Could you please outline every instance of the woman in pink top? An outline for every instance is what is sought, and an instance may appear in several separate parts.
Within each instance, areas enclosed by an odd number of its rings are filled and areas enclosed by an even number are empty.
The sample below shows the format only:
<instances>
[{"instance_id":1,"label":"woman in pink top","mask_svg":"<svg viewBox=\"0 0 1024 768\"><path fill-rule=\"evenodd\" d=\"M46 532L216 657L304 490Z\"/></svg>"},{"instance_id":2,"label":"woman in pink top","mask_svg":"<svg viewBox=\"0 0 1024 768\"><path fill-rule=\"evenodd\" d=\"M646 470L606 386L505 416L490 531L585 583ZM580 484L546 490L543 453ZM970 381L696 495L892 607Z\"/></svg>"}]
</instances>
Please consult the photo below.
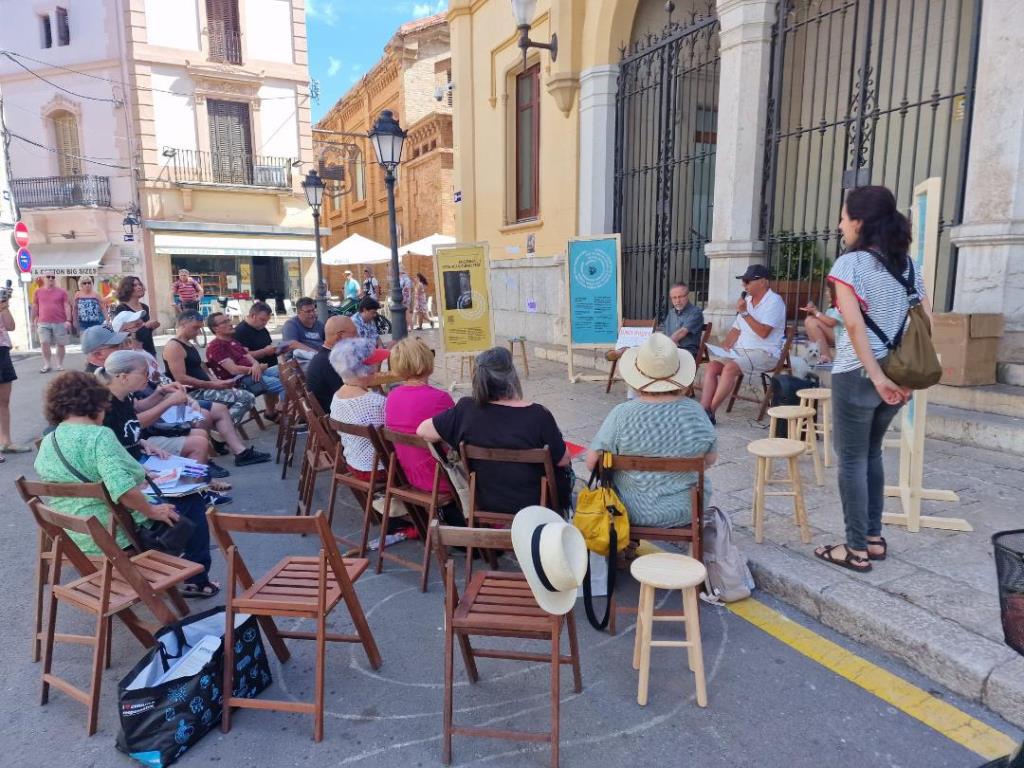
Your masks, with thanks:
<instances>
[{"instance_id":1,"label":"woman in pink top","mask_svg":"<svg viewBox=\"0 0 1024 768\"><path fill-rule=\"evenodd\" d=\"M401 377L404 383L390 392L385 403L385 426L396 431L415 435L419 424L454 406L454 402L447 391L430 386L428 382L434 367L433 353L421 339L408 337L396 343L390 351L389 362L390 370ZM432 490L435 467L435 461L428 450L396 444L395 448L399 463L409 482L418 489L428 492ZM455 503L440 509L441 520L450 525L465 525L465 518ZM439 490L443 493L450 493L452 489L446 476L442 473Z\"/></svg>"}]
</instances>

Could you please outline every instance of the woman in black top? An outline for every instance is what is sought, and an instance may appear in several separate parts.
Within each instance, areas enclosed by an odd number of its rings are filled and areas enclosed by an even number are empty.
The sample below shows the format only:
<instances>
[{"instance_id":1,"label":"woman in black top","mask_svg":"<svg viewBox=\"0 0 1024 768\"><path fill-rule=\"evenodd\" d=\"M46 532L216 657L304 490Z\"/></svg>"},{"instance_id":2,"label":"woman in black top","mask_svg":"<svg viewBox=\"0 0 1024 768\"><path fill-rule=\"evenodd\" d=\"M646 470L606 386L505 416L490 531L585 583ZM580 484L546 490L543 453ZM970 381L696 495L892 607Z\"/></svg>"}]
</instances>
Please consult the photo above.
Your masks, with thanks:
<instances>
[{"instance_id":1,"label":"woman in black top","mask_svg":"<svg viewBox=\"0 0 1024 768\"><path fill-rule=\"evenodd\" d=\"M558 497L557 505L549 500L548 505L560 510L571 505L572 472L569 468L571 458L552 414L543 406L523 399L522 388L509 350L496 346L478 356L473 379L473 397L462 398L454 407L422 422L416 431L420 437L432 442L442 441L455 449L463 442L482 448L525 449L548 447L554 464ZM477 504L484 511L514 514L524 507L539 504L539 489L543 468L536 465L477 461L472 467L477 479Z\"/></svg>"},{"instance_id":2,"label":"woman in black top","mask_svg":"<svg viewBox=\"0 0 1024 768\"><path fill-rule=\"evenodd\" d=\"M144 350L155 356L156 352L153 337L153 331L160 326L159 321L150 319L150 314L148 305L140 301L145 294L145 287L141 280L134 276L125 276L120 282L117 291L118 304L114 310L114 315L121 311L142 312L143 325L135 331L135 337L141 344Z\"/></svg>"}]
</instances>

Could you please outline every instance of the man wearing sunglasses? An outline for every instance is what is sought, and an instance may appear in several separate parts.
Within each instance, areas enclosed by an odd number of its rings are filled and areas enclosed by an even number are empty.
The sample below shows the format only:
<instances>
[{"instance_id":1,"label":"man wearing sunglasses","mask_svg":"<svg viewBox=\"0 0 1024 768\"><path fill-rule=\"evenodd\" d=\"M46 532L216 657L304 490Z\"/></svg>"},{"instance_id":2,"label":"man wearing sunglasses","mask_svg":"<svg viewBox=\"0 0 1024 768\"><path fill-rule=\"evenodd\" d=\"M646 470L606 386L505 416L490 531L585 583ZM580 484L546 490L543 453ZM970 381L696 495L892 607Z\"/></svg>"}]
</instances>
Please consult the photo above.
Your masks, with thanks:
<instances>
[{"instance_id":1,"label":"man wearing sunglasses","mask_svg":"<svg viewBox=\"0 0 1024 768\"><path fill-rule=\"evenodd\" d=\"M712 357L705 370L701 402L713 424L716 410L731 394L740 375L752 382L756 374L774 369L784 344L786 307L784 300L769 287L769 271L763 264L749 265L743 275L737 276L743 286L743 295L736 302L737 318L721 346L734 354L728 357Z\"/></svg>"},{"instance_id":2,"label":"man wearing sunglasses","mask_svg":"<svg viewBox=\"0 0 1024 768\"><path fill-rule=\"evenodd\" d=\"M64 371L63 363L70 330L72 313L68 293L56 284L56 275L44 273L44 285L35 291L30 309L31 321L36 328L42 351L44 363L39 372L48 373L51 369L52 345L57 347L56 371Z\"/></svg>"}]
</instances>

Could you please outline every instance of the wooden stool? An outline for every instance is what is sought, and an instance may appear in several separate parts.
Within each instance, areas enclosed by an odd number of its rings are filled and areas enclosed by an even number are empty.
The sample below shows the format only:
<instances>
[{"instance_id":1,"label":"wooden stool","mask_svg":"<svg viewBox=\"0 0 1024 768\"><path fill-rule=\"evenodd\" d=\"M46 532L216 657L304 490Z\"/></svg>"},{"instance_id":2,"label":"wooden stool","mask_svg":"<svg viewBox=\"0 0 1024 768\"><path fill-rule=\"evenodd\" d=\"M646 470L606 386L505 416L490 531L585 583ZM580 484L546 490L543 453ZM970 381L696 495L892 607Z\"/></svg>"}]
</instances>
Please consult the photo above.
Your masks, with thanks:
<instances>
[{"instance_id":1,"label":"wooden stool","mask_svg":"<svg viewBox=\"0 0 1024 768\"><path fill-rule=\"evenodd\" d=\"M816 410L820 420L814 419L815 436L822 435L823 447L824 466L827 468L832 466L831 435L831 390L826 388L808 388L800 390L796 393L800 399L800 406L814 407L818 404Z\"/></svg>"},{"instance_id":2,"label":"wooden stool","mask_svg":"<svg viewBox=\"0 0 1024 768\"><path fill-rule=\"evenodd\" d=\"M792 496L794 500L794 517L799 528L802 543L810 543L811 536L807 520L799 471L798 458L806 451L806 444L802 441L780 438L766 438L751 442L746 449L757 458L753 511L756 543L761 543L763 539L765 496ZM787 459L789 467L789 474L787 478L771 479L771 463L772 459ZM791 484L792 491L766 491L765 487L772 484Z\"/></svg>"},{"instance_id":3,"label":"wooden stool","mask_svg":"<svg viewBox=\"0 0 1024 768\"><path fill-rule=\"evenodd\" d=\"M641 585L633 660L633 668L639 671L637 702L643 707L647 702L651 647L683 647L687 649L689 669L695 674L697 704L701 707L708 706L699 621L697 589L705 580L706 570L702 563L688 556L666 553L658 553L639 557L631 563L631 574ZM683 615L659 616L654 615L655 589L681 590L683 605ZM686 641L652 641L652 629L654 621L671 621L684 623Z\"/></svg>"},{"instance_id":4,"label":"wooden stool","mask_svg":"<svg viewBox=\"0 0 1024 768\"><path fill-rule=\"evenodd\" d=\"M785 419L787 423L787 439L799 440L807 444L806 452L812 454L816 485L823 486L821 459L817 450L817 442L813 419L815 414L814 408L800 405L784 405L770 408L767 413L771 417L769 431L769 437L778 437L777 424L779 419Z\"/></svg>"},{"instance_id":5,"label":"wooden stool","mask_svg":"<svg viewBox=\"0 0 1024 768\"><path fill-rule=\"evenodd\" d=\"M475 374L476 366L476 354L470 355L462 355L460 358L460 372L459 376L460 380L463 379L465 370L465 365L468 360L470 368L470 379Z\"/></svg>"},{"instance_id":6,"label":"wooden stool","mask_svg":"<svg viewBox=\"0 0 1024 768\"><path fill-rule=\"evenodd\" d=\"M520 347L524 373L524 377L529 378L529 370L528 359L525 336L515 336L509 338L509 343L510 351L514 359L515 349L515 344L519 343Z\"/></svg>"}]
</instances>

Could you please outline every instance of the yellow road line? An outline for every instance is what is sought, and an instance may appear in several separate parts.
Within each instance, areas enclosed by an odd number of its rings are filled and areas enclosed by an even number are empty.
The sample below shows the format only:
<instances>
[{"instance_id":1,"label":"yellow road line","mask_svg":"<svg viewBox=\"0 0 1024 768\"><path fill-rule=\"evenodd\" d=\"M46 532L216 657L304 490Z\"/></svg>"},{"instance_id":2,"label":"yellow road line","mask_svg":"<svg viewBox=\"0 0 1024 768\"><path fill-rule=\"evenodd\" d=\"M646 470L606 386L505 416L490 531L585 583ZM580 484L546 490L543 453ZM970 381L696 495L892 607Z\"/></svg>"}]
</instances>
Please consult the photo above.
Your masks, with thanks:
<instances>
[{"instance_id":1,"label":"yellow road line","mask_svg":"<svg viewBox=\"0 0 1024 768\"><path fill-rule=\"evenodd\" d=\"M992 759L1011 753L1017 745L1010 737L895 675L813 632L760 602L752 598L727 605L732 612L799 652L959 744L985 758Z\"/></svg>"}]
</instances>

